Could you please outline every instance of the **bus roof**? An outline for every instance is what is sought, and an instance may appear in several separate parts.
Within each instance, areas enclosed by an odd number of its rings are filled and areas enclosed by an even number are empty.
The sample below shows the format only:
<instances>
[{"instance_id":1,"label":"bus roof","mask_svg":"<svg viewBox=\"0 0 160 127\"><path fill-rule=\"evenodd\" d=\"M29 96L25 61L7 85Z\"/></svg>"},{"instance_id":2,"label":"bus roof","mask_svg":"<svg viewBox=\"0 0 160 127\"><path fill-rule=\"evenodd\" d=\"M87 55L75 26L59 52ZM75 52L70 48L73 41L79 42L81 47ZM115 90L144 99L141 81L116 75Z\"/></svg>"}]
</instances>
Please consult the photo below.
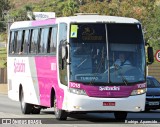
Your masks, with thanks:
<instances>
[{"instance_id":1,"label":"bus roof","mask_svg":"<svg viewBox=\"0 0 160 127\"><path fill-rule=\"evenodd\" d=\"M111 23L109 22L114 23L139 23L139 21L135 19L131 18L124 17L112 16L95 15L79 15L77 16L73 16L69 17L70 22L107 22Z\"/></svg>"},{"instance_id":2,"label":"bus roof","mask_svg":"<svg viewBox=\"0 0 160 127\"><path fill-rule=\"evenodd\" d=\"M133 24L134 23L140 23L139 21L133 18L121 17L115 16L111 16L95 15L78 15L78 16L62 17L57 18L53 19L42 20L32 21L23 21L15 22L11 25L10 29L14 29L30 27L46 25L50 25L62 22L65 23L63 22L70 23L99 23L97 22L102 23L129 23Z\"/></svg>"}]
</instances>

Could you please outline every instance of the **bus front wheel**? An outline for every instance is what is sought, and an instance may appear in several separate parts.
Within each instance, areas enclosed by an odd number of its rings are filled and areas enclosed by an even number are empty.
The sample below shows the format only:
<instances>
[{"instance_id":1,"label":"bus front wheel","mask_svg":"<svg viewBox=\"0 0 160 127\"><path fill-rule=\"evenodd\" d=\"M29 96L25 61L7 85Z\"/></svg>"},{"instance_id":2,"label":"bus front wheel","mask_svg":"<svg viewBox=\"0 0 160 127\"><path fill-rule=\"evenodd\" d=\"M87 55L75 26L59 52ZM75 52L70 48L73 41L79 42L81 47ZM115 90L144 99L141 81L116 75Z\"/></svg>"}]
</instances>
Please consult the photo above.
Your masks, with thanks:
<instances>
[{"instance_id":1,"label":"bus front wheel","mask_svg":"<svg viewBox=\"0 0 160 127\"><path fill-rule=\"evenodd\" d=\"M66 120L67 118L67 112L64 110L58 109L57 106L57 101L55 95L54 97L54 111L56 119L61 120Z\"/></svg>"},{"instance_id":2,"label":"bus front wheel","mask_svg":"<svg viewBox=\"0 0 160 127\"><path fill-rule=\"evenodd\" d=\"M20 98L21 110L23 114L30 114L32 111L32 105L28 103L25 103L24 100L24 95L23 90L19 91L22 92L20 94Z\"/></svg>"},{"instance_id":3,"label":"bus front wheel","mask_svg":"<svg viewBox=\"0 0 160 127\"><path fill-rule=\"evenodd\" d=\"M115 112L114 113L115 119L119 121L124 121L127 117L127 112L119 111Z\"/></svg>"}]
</instances>

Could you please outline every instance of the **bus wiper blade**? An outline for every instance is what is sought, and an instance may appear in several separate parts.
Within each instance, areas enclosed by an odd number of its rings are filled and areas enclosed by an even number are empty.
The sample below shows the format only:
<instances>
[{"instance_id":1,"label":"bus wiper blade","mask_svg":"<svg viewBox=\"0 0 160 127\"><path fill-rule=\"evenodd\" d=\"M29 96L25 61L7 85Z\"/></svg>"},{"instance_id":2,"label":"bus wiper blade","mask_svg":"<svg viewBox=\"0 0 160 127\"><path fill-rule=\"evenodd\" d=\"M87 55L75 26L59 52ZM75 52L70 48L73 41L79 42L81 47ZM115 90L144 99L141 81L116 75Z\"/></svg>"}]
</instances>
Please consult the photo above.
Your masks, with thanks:
<instances>
[{"instance_id":1,"label":"bus wiper blade","mask_svg":"<svg viewBox=\"0 0 160 127\"><path fill-rule=\"evenodd\" d=\"M122 79L122 81L125 83L126 87L128 82L127 79L122 75L121 75Z\"/></svg>"},{"instance_id":2,"label":"bus wiper blade","mask_svg":"<svg viewBox=\"0 0 160 127\"><path fill-rule=\"evenodd\" d=\"M121 67L118 65L117 64L114 64L114 67L115 67L116 71L118 71L118 73L120 75L123 82L125 83L126 87L128 82L127 79L124 77L124 75L122 74L122 72L121 72ZM118 70L119 70L119 71Z\"/></svg>"},{"instance_id":3,"label":"bus wiper blade","mask_svg":"<svg viewBox=\"0 0 160 127\"><path fill-rule=\"evenodd\" d=\"M77 68L78 68L88 59L84 59L78 66L77 64Z\"/></svg>"}]
</instances>

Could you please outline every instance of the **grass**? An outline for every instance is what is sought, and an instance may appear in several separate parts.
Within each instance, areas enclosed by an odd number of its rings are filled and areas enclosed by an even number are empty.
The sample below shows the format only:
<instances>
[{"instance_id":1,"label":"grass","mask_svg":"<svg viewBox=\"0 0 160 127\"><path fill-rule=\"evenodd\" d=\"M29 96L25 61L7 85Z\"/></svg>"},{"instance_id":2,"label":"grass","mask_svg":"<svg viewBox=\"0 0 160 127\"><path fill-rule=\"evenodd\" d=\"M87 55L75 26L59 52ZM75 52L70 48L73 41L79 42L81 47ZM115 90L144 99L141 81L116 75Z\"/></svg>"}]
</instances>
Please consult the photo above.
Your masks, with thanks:
<instances>
[{"instance_id":1,"label":"grass","mask_svg":"<svg viewBox=\"0 0 160 127\"><path fill-rule=\"evenodd\" d=\"M7 52L6 48L0 48L0 68L3 68L7 66L5 65L7 61Z\"/></svg>"}]
</instances>

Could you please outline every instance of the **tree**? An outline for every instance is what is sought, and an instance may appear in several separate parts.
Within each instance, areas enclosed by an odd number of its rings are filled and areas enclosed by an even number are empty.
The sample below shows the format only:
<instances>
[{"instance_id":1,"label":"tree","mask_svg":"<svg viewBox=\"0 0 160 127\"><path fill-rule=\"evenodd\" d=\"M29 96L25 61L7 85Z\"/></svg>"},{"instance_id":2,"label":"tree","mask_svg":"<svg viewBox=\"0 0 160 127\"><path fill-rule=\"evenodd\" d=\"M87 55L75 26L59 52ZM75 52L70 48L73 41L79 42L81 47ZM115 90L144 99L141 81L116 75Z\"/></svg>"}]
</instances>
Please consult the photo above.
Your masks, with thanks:
<instances>
[{"instance_id":1,"label":"tree","mask_svg":"<svg viewBox=\"0 0 160 127\"><path fill-rule=\"evenodd\" d=\"M12 13L10 14L10 18L13 18L15 20L13 21L18 21L29 20L28 15L27 17L28 12L31 12L31 14L33 9L32 5L25 5L21 8L16 10L12 10Z\"/></svg>"},{"instance_id":2,"label":"tree","mask_svg":"<svg viewBox=\"0 0 160 127\"><path fill-rule=\"evenodd\" d=\"M144 29L146 40L148 43L149 43L153 46L155 51L159 49L160 49L160 39L159 35L160 31L160 26L159 28L160 24L160 16L159 18L160 12L160 5L157 6L156 5L153 11L155 13L151 13L150 16L152 18L147 18L149 19L145 21L146 23L145 27L144 25Z\"/></svg>"},{"instance_id":3,"label":"tree","mask_svg":"<svg viewBox=\"0 0 160 127\"><path fill-rule=\"evenodd\" d=\"M87 2L83 5L79 7L79 12L82 13L92 13L103 14L107 14L109 10L108 4L105 3L107 2L93 1L88 1L90 0L86 1Z\"/></svg>"},{"instance_id":4,"label":"tree","mask_svg":"<svg viewBox=\"0 0 160 127\"><path fill-rule=\"evenodd\" d=\"M48 12L55 12L57 17L62 16L67 16L74 15L74 13L96 13L104 15L120 16L127 17L135 18L139 20L142 24L144 33L145 40L149 42L152 46L156 47L160 48L159 47L158 43L160 38L159 39L160 27L159 29L160 23L160 17L159 19L160 12L160 6L155 4L159 2L160 0L66 0L43 0L39 3L26 6L25 5L21 8L19 9L11 9L12 13L11 15L17 19L15 20L25 20L27 16L26 15L27 11L29 10L33 11ZM1 6L6 4L2 3L9 0L1 0L0 2L0 6L1 10L4 10L4 6L3 7ZM0 11L0 15L2 15L2 11Z\"/></svg>"},{"instance_id":5,"label":"tree","mask_svg":"<svg viewBox=\"0 0 160 127\"><path fill-rule=\"evenodd\" d=\"M72 0L69 0L65 5L63 11L62 9L63 15L64 16L68 16L73 15L77 12L78 8L77 7L77 3Z\"/></svg>"},{"instance_id":6,"label":"tree","mask_svg":"<svg viewBox=\"0 0 160 127\"><path fill-rule=\"evenodd\" d=\"M10 2L7 0L1 0L0 3L0 20L3 20L4 22L4 14L5 16L7 12L10 8Z\"/></svg>"},{"instance_id":7,"label":"tree","mask_svg":"<svg viewBox=\"0 0 160 127\"><path fill-rule=\"evenodd\" d=\"M1 0L0 3L0 32L2 32L6 31L6 27L5 16L7 15L8 11L10 8L10 4L8 0Z\"/></svg>"},{"instance_id":8,"label":"tree","mask_svg":"<svg viewBox=\"0 0 160 127\"><path fill-rule=\"evenodd\" d=\"M62 13L62 11L65 5L66 1L64 0L44 0L38 4L34 5L34 7L33 11L42 12L55 12L57 17L64 15Z\"/></svg>"}]
</instances>

